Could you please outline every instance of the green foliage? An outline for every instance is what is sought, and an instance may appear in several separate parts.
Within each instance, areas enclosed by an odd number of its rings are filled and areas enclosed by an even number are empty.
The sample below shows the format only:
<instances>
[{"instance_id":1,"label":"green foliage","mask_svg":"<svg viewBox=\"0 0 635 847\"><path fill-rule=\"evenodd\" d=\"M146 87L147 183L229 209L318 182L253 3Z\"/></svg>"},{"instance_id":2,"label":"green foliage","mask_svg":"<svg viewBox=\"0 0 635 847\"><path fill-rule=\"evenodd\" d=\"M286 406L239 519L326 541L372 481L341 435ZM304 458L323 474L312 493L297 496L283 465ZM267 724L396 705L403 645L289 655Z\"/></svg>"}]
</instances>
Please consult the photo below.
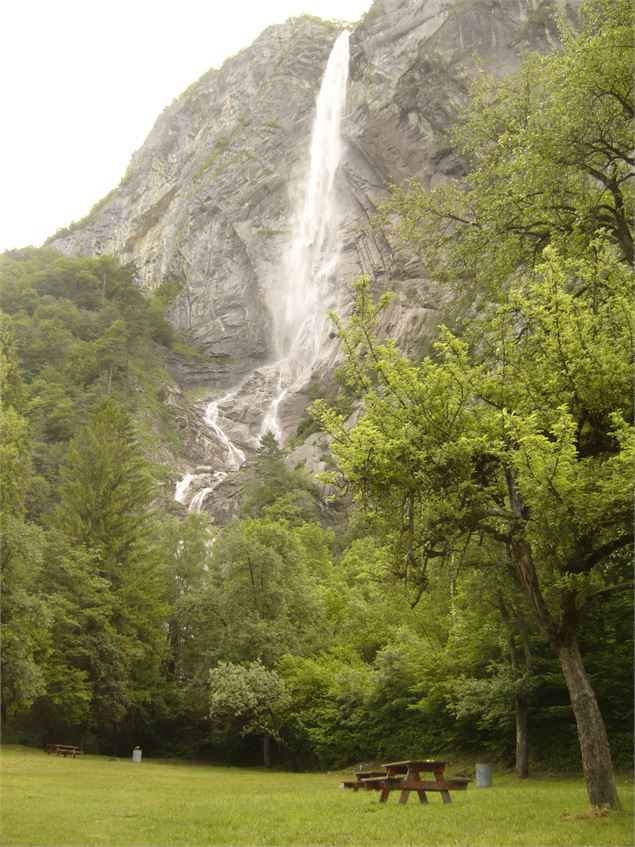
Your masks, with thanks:
<instances>
[{"instance_id":1,"label":"green foliage","mask_svg":"<svg viewBox=\"0 0 635 847\"><path fill-rule=\"evenodd\" d=\"M630 273L609 248L597 242L593 253L579 260L564 260L550 249L535 279L482 321L464 341L444 331L437 346L439 361L411 365L392 344L380 345L372 338L377 312L362 281L350 328L340 330L349 354L346 375L363 393L365 414L351 431L342 418L318 403L317 414L333 436L341 474L391 547L394 575L406 582L415 597L428 586L430 561L463 555L484 536L514 548L521 538L531 549L543 595L537 595L532 584L524 587L545 636L557 646L559 627L572 626L597 600L630 586L631 420L632 343L631 314L626 305L630 296ZM480 546L473 554L495 565L497 554ZM529 577L512 565L521 586Z\"/></svg>"},{"instance_id":2,"label":"green foliage","mask_svg":"<svg viewBox=\"0 0 635 847\"><path fill-rule=\"evenodd\" d=\"M111 398L105 398L90 416L86 425L71 442L68 463L63 469L60 502L55 514L55 524L65 537L54 572L65 582L70 570L74 578L63 594L81 618L91 608L92 626L77 624L80 635L59 660L69 662L81 687L86 679L90 680L92 700L91 721L99 725L107 714L114 725L120 722L131 709L142 707L151 696L157 680L164 644L162 625L165 613L157 554L152 542L149 508L152 490L145 463L136 443L133 426L125 410ZM81 614L78 608L80 596L83 600Z\"/></svg>"},{"instance_id":3,"label":"green foliage","mask_svg":"<svg viewBox=\"0 0 635 847\"><path fill-rule=\"evenodd\" d=\"M279 725L279 714L284 711L288 704L288 696L284 682L275 671L267 669L259 660L243 665L223 661L209 671L209 714L212 721L222 723L236 719L241 724L243 733L264 733L280 740Z\"/></svg>"},{"instance_id":4,"label":"green foliage","mask_svg":"<svg viewBox=\"0 0 635 847\"><path fill-rule=\"evenodd\" d=\"M319 622L321 615L318 602L316 574L311 573L301 533L285 523L262 518L235 521L226 528L214 544L212 570L217 588L218 617L223 626L216 639L216 655L234 661L262 659L269 667L282 654L292 649L301 653L310 649L310 645L320 637Z\"/></svg>"},{"instance_id":5,"label":"green foliage","mask_svg":"<svg viewBox=\"0 0 635 847\"><path fill-rule=\"evenodd\" d=\"M563 48L545 56L529 55L515 77L500 80L483 74L475 83L464 122L456 129L454 142L467 158L468 173L464 180L428 190L415 181L408 189L396 191L385 211L398 213L398 229L408 241L418 247L429 272L439 279L454 284L458 290L473 283L495 297L518 280L519 272L540 262L543 248L552 243L564 256L575 256L586 250L601 227L627 261L633 260L633 198L632 187L633 79L631 58L624 45L632 42L633 10L629 0L616 0L610 3L592 2L584 5L579 33L563 28Z\"/></svg>"},{"instance_id":6,"label":"green foliage","mask_svg":"<svg viewBox=\"0 0 635 847\"><path fill-rule=\"evenodd\" d=\"M99 549L105 571L125 567L125 560L136 540L138 531L147 521L147 509L151 496L151 486L142 457L137 447L132 422L123 408L114 400L106 397L92 412L86 425L70 443L68 464L62 468L62 485L59 504L56 514L56 523L75 544Z\"/></svg>"},{"instance_id":7,"label":"green foliage","mask_svg":"<svg viewBox=\"0 0 635 847\"><path fill-rule=\"evenodd\" d=\"M177 299L182 289L181 283L177 280L165 280L154 291L148 302L148 315L152 339L158 344L168 347L172 347L176 340L174 330L165 316L166 311Z\"/></svg>"},{"instance_id":8,"label":"green foliage","mask_svg":"<svg viewBox=\"0 0 635 847\"><path fill-rule=\"evenodd\" d=\"M188 513L183 520L172 516L163 518L160 525L153 528L157 535L157 543L165 574L165 597L169 610L167 622L169 655L166 669L169 683L181 691L184 681L192 681L198 672L201 655L204 649L206 635L205 631L212 623L206 619L208 609L205 599L211 562L211 547L216 535L206 514Z\"/></svg>"},{"instance_id":9,"label":"green foliage","mask_svg":"<svg viewBox=\"0 0 635 847\"><path fill-rule=\"evenodd\" d=\"M24 391L11 331L9 325L1 324L0 329L0 427L2 434L2 442L0 446L0 512L4 514L11 513L17 516L24 515L25 499L30 470L30 451L28 423L24 415Z\"/></svg>"},{"instance_id":10,"label":"green foliage","mask_svg":"<svg viewBox=\"0 0 635 847\"><path fill-rule=\"evenodd\" d=\"M171 343L171 349L177 353L197 361L207 361L206 356L199 350L192 346L177 339Z\"/></svg>"},{"instance_id":11,"label":"green foliage","mask_svg":"<svg viewBox=\"0 0 635 847\"><path fill-rule=\"evenodd\" d=\"M0 565L1 592L0 597L1 621L2 714L5 719L16 713L27 710L45 690L45 684L42 666L50 648L50 609L38 590L38 582L42 573L44 539L41 529L25 522L13 513L3 511L0 515L1 526Z\"/></svg>"},{"instance_id":12,"label":"green foliage","mask_svg":"<svg viewBox=\"0 0 635 847\"><path fill-rule=\"evenodd\" d=\"M261 438L260 447L254 461L242 470L243 484L243 497L241 505L241 514L255 516L268 507L273 507L282 516L297 521L314 519L318 516L319 502L319 491L312 479L300 468L290 471L285 462L285 452L281 449L272 433L268 433ZM286 504L285 508L279 501L284 498Z\"/></svg>"},{"instance_id":13,"label":"green foliage","mask_svg":"<svg viewBox=\"0 0 635 847\"><path fill-rule=\"evenodd\" d=\"M169 306L175 301L182 289L182 284L178 280L172 279L167 279L162 282L155 290L153 293L156 299L165 306Z\"/></svg>"},{"instance_id":14,"label":"green foliage","mask_svg":"<svg viewBox=\"0 0 635 847\"><path fill-rule=\"evenodd\" d=\"M165 438L172 438L170 421L154 401L155 385L165 378L156 361L152 340L170 341L165 329L164 305L153 298L144 297L135 284L133 268L123 268L111 257L67 259L49 249L6 252L0 259L0 289L3 312L4 362L8 355L14 363L5 381L6 390L16 382L11 374L20 370L23 383L19 412L27 423L22 425L6 407L3 413L12 418L5 428L13 434L6 442L4 468L13 468L5 492L27 477L10 463L24 460L28 452L16 446L20 439L20 426L27 425L31 436L31 489L21 495L32 519L52 513L59 484L58 468L68 443L85 420L90 408L105 394L116 396L140 416L153 416ZM11 498L17 502L19 495L15 491Z\"/></svg>"},{"instance_id":15,"label":"green foliage","mask_svg":"<svg viewBox=\"0 0 635 847\"><path fill-rule=\"evenodd\" d=\"M3 531L2 535L3 713L15 725L31 721L37 738L50 733L79 732L90 724L109 736L112 723L147 706L157 687L160 661L164 650L162 586L151 536L149 505L155 491L122 400L138 412L151 406L151 391L129 392L142 368L145 381L151 373L148 303L134 284L132 268L122 268L111 258L67 260L51 250L28 250L7 252L0 261L2 293L2 419L3 433L2 478ZM47 526L46 530L25 521L24 515Z\"/></svg>"},{"instance_id":16,"label":"green foliage","mask_svg":"<svg viewBox=\"0 0 635 847\"><path fill-rule=\"evenodd\" d=\"M324 766L331 767L343 766L347 761L364 759L369 749L367 700L373 677L371 668L359 660L355 661L351 656L323 655L311 659L288 655L277 665L290 694L291 705L285 717L285 736L296 751L306 756L308 751Z\"/></svg>"}]
</instances>

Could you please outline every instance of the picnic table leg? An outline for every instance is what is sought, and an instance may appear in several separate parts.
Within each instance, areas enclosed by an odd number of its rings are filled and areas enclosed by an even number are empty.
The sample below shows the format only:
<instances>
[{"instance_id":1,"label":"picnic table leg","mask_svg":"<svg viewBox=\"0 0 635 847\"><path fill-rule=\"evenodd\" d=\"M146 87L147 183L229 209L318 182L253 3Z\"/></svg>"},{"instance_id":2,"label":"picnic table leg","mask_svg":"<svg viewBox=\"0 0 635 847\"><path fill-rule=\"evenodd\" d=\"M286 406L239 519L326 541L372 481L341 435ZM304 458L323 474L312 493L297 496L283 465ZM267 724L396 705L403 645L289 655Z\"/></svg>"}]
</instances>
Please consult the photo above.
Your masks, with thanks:
<instances>
[{"instance_id":1,"label":"picnic table leg","mask_svg":"<svg viewBox=\"0 0 635 847\"><path fill-rule=\"evenodd\" d=\"M404 781L404 784L411 782L420 782L421 780L420 772L416 770L411 770ZM428 802L427 796L424 790L416 789L420 804L427 804ZM407 802L409 793L411 789L403 789L401 795L399 802L404 804Z\"/></svg>"},{"instance_id":2,"label":"picnic table leg","mask_svg":"<svg viewBox=\"0 0 635 847\"><path fill-rule=\"evenodd\" d=\"M387 800L390 793L390 788L385 787L381 789L381 791L379 801L381 803L385 803Z\"/></svg>"},{"instance_id":3,"label":"picnic table leg","mask_svg":"<svg viewBox=\"0 0 635 847\"><path fill-rule=\"evenodd\" d=\"M451 799L449 791L445 790L441 790L440 792L442 800L444 804L451 804ZM435 781L444 781L444 776L443 772L435 771L434 776L435 774Z\"/></svg>"}]
</instances>

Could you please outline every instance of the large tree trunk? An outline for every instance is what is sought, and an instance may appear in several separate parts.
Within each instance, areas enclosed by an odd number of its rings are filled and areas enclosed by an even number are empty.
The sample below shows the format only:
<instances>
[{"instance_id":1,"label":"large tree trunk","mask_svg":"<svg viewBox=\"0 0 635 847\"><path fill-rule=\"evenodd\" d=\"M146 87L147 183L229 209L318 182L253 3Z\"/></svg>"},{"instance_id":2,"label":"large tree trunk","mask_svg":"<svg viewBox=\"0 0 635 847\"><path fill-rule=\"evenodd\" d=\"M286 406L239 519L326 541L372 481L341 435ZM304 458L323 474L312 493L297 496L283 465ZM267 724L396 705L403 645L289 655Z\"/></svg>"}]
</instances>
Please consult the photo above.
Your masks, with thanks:
<instances>
[{"instance_id":1,"label":"large tree trunk","mask_svg":"<svg viewBox=\"0 0 635 847\"><path fill-rule=\"evenodd\" d=\"M576 721L584 774L591 806L616 808L620 807L613 771L612 761L604 722L594 693L585 670L575 634L575 610L572 606L572 597L561 597L561 616L567 620L567 626L558 626L552 617L540 591L529 544L523 541L514 541L512 545L513 557L518 579L540 628L559 658L563 671Z\"/></svg>"},{"instance_id":2,"label":"large tree trunk","mask_svg":"<svg viewBox=\"0 0 635 847\"><path fill-rule=\"evenodd\" d=\"M573 711L576 721L584 771L590 803L595 807L619 808L619 802L606 730L596 697L588 679L576 639L569 643L560 645L557 651L569 692Z\"/></svg>"},{"instance_id":3,"label":"large tree trunk","mask_svg":"<svg viewBox=\"0 0 635 847\"><path fill-rule=\"evenodd\" d=\"M525 596L536 622L558 656L562 667L576 721L584 773L589 799L593 807L620 808L613 771L612 761L604 722L593 690L588 679L579 650L576 635L577 613L574 594L565 591L560 598L560 624L556 623L543 596L534 565L531 546L525 539L516 537L511 540L513 574ZM510 471L507 475L512 512L523 520L525 515Z\"/></svg>"},{"instance_id":4,"label":"large tree trunk","mask_svg":"<svg viewBox=\"0 0 635 847\"><path fill-rule=\"evenodd\" d=\"M516 753L515 757L516 765L516 773L519 778L526 778L528 775L528 721L529 707L526 699L522 697L517 697L515 701L516 725Z\"/></svg>"}]
</instances>

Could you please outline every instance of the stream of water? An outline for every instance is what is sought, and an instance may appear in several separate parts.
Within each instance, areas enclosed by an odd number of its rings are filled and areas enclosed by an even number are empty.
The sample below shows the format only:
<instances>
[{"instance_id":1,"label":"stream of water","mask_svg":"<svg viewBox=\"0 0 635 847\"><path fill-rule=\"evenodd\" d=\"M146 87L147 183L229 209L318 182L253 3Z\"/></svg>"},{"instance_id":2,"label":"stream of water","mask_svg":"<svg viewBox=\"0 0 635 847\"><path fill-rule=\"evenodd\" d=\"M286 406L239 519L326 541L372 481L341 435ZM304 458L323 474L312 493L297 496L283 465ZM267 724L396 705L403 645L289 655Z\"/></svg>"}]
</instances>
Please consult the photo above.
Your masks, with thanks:
<instances>
[{"instance_id":1,"label":"stream of water","mask_svg":"<svg viewBox=\"0 0 635 847\"><path fill-rule=\"evenodd\" d=\"M284 398L307 385L330 332L328 311L337 307L337 289L335 273L343 247L336 187L336 177L343 150L341 127L346 101L349 59L349 33L346 29L336 39L327 63L317 100L307 168L300 182L292 216L289 242L282 261L277 285L271 291L269 304L272 312L274 335L274 362L258 371L269 387L270 402L266 405L258 436L271 431L281 444L283 436L279 411ZM241 389L208 404L204 421L216 435L227 456L224 466L228 471L236 470L246 459L244 451L237 447L218 422L223 405L229 406ZM198 482L198 489L190 499L188 509L200 512L206 498L227 474L200 475L207 483L202 487L196 474L186 474L176 485L175 499L184 504L188 501L190 487Z\"/></svg>"},{"instance_id":2,"label":"stream of water","mask_svg":"<svg viewBox=\"0 0 635 847\"><path fill-rule=\"evenodd\" d=\"M278 410L285 395L306 385L330 331L328 311L336 306L336 287L334 277L343 248L335 178L341 161L343 147L341 125L346 103L349 60L349 33L346 29L338 37L330 54L317 100L308 164L294 210L289 245L284 257L280 285L275 291L272 306L277 353L277 390L264 417L260 434L271 430L280 442L282 436Z\"/></svg>"}]
</instances>

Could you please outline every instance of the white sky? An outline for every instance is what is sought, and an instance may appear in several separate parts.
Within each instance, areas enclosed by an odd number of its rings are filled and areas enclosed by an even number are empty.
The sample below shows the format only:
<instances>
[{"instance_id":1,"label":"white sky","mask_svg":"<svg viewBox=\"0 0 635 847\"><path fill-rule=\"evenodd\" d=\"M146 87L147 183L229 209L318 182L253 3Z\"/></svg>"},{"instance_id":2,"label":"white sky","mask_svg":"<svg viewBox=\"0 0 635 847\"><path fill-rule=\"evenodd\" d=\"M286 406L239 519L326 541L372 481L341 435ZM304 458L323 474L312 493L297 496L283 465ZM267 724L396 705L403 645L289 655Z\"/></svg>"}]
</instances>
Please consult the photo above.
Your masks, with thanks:
<instances>
[{"instance_id":1,"label":"white sky","mask_svg":"<svg viewBox=\"0 0 635 847\"><path fill-rule=\"evenodd\" d=\"M0 88L3 120L0 135L0 250L40 244L58 229L84 216L95 202L116 186L126 170L132 153L140 147L162 109L211 67L219 67L224 59L251 43L269 25L306 12L330 19L358 20L372 0L141 0L6 0L0 6Z\"/></svg>"}]
</instances>

